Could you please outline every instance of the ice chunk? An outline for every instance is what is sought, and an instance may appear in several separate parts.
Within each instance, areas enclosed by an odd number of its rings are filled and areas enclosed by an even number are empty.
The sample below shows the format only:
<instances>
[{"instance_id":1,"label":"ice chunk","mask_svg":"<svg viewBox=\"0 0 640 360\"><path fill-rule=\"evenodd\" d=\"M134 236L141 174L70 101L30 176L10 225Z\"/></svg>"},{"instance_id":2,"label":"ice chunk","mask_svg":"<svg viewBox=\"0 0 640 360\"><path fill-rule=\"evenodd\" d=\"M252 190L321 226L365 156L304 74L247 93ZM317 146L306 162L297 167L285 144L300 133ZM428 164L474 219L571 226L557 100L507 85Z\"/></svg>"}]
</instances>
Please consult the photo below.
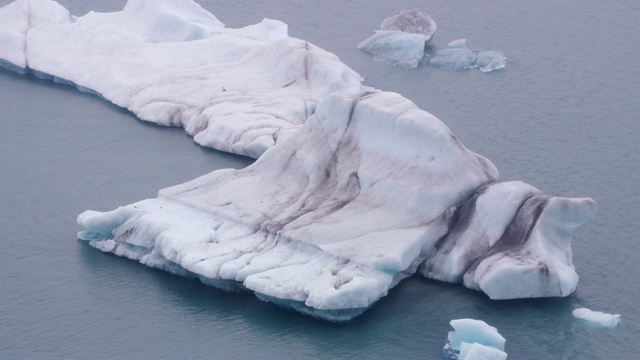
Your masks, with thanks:
<instances>
[{"instance_id":1,"label":"ice chunk","mask_svg":"<svg viewBox=\"0 0 640 360\"><path fill-rule=\"evenodd\" d=\"M444 68L448 70L457 71L466 70L473 67L477 59L477 55L471 50L467 48L458 47L452 48L439 49L429 60L429 66Z\"/></svg>"},{"instance_id":2,"label":"ice chunk","mask_svg":"<svg viewBox=\"0 0 640 360\"><path fill-rule=\"evenodd\" d=\"M375 34L359 44L358 48L374 55L374 60L380 62L411 68L416 68L424 56L425 45L431 40L436 29L436 24L429 15L415 8L402 10L399 14L388 18L383 21L380 29Z\"/></svg>"},{"instance_id":3,"label":"ice chunk","mask_svg":"<svg viewBox=\"0 0 640 360\"><path fill-rule=\"evenodd\" d=\"M616 327L620 320L620 314L609 314L597 311L593 311L589 309L585 308L578 308L573 311L572 315L577 318L583 319L603 327L607 327L611 328Z\"/></svg>"},{"instance_id":4,"label":"ice chunk","mask_svg":"<svg viewBox=\"0 0 640 360\"><path fill-rule=\"evenodd\" d=\"M424 35L426 41L429 42L432 38L437 28L437 25L433 19L426 13L416 8L404 9L398 14L384 19L380 27L381 30L388 30L419 34Z\"/></svg>"},{"instance_id":5,"label":"ice chunk","mask_svg":"<svg viewBox=\"0 0 640 360\"><path fill-rule=\"evenodd\" d=\"M0 9L0 58L5 67L22 72L29 71L37 75L73 85L98 94L117 105L128 109L143 120L167 126L182 126L201 145L256 158L274 144L284 139L307 120L321 100L335 91L359 92L362 88L360 76L341 62L335 56L304 41L288 37L286 24L273 20L264 20L258 24L239 29L227 29L218 19L191 0L130 0L123 11L108 13L91 12L81 17L72 19L64 8L50 0L20 0Z\"/></svg>"},{"instance_id":6,"label":"ice chunk","mask_svg":"<svg viewBox=\"0 0 640 360\"><path fill-rule=\"evenodd\" d=\"M476 65L481 71L485 72L489 72L495 70L504 68L506 65L506 59L502 53L497 51L482 51L478 53Z\"/></svg>"},{"instance_id":7,"label":"ice chunk","mask_svg":"<svg viewBox=\"0 0 640 360\"><path fill-rule=\"evenodd\" d=\"M454 330L448 333L448 342L444 348L444 354L449 358L464 360L503 360L507 358L507 353L504 352L506 340L498 333L497 329L480 320L470 319L457 319L450 322Z\"/></svg>"},{"instance_id":8,"label":"ice chunk","mask_svg":"<svg viewBox=\"0 0 640 360\"><path fill-rule=\"evenodd\" d=\"M505 349L505 338L500 335L496 328L489 325L485 321L465 318L467 319L461 319L451 320L450 324L455 330L448 333L448 340L454 350L461 350L461 344L466 343L470 344L477 343L483 345L492 347L502 351Z\"/></svg>"},{"instance_id":9,"label":"ice chunk","mask_svg":"<svg viewBox=\"0 0 640 360\"><path fill-rule=\"evenodd\" d=\"M411 68L417 67L424 56L425 43L425 39L423 35L407 33L396 31L376 31L376 34L370 37L358 45L358 49L373 54L375 61Z\"/></svg>"}]
</instances>

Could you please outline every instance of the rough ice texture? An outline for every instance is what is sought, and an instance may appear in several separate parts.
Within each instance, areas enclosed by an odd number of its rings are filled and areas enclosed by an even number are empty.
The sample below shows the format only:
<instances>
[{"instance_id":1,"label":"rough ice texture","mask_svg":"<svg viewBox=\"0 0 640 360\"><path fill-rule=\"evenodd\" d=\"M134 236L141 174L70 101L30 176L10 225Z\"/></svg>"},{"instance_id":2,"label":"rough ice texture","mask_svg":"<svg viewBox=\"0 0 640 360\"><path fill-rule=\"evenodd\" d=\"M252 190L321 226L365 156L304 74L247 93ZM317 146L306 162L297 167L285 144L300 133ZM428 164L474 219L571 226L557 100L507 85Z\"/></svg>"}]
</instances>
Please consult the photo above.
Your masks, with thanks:
<instances>
[{"instance_id":1,"label":"rough ice texture","mask_svg":"<svg viewBox=\"0 0 640 360\"><path fill-rule=\"evenodd\" d=\"M460 39L449 42L448 48L437 50L434 55L430 58L428 63L430 66L444 68L448 70L455 71L467 70L473 67L477 67L483 72L490 72L494 70L503 69L506 65L506 59L501 52L488 50L477 53L467 47L466 39Z\"/></svg>"},{"instance_id":2,"label":"rough ice texture","mask_svg":"<svg viewBox=\"0 0 640 360\"><path fill-rule=\"evenodd\" d=\"M95 92L117 105L130 110L141 119L163 125L184 127L197 143L224 151L256 157L304 123L320 101L334 91L358 91L361 87L361 77L338 60L336 56L304 41L287 37L287 24L267 19L258 24L239 29L226 29L219 20L192 1L157 0L130 0L123 11L111 13L90 13L79 18L71 17L65 9L51 0L20 0L0 9L0 57L9 69L31 72Z\"/></svg>"},{"instance_id":3,"label":"rough ice texture","mask_svg":"<svg viewBox=\"0 0 640 360\"><path fill-rule=\"evenodd\" d=\"M409 68L413 68L417 67L424 56L425 46L432 38L437 28L436 24L427 13L423 12L415 8L402 10L400 14L387 18L382 22L381 27L376 33L358 45L358 49L371 53L376 61Z\"/></svg>"},{"instance_id":4,"label":"rough ice texture","mask_svg":"<svg viewBox=\"0 0 640 360\"><path fill-rule=\"evenodd\" d=\"M398 14L384 19L380 26L380 30L387 31L389 30L394 31L399 31L407 33L412 33L424 35L427 42L431 40L437 28L437 25L433 19L426 13L416 8L404 9Z\"/></svg>"},{"instance_id":5,"label":"rough ice texture","mask_svg":"<svg viewBox=\"0 0 640 360\"><path fill-rule=\"evenodd\" d=\"M241 170L219 170L181 185L159 191L159 196L107 212L86 211L77 220L85 230L78 235L96 248L180 275L197 277L205 283L230 291L253 291L259 298L320 318L342 322L360 314L405 277L417 272L435 279L460 283L496 298L565 296L573 290L578 279L572 264L570 243L575 229L593 216L596 204L591 200L546 197L532 186L518 182L498 183L498 172L488 160L466 149L443 123L398 94L363 88L358 75L332 55L306 42L288 37L285 24L270 19L241 29L226 29L218 19L191 1L163 0L131 0L122 12L71 17L64 8L49 0L21 0L0 9L0 57L5 67L64 82L98 94L151 122L184 127L199 144L259 158L253 165Z\"/></svg>"},{"instance_id":6,"label":"rough ice texture","mask_svg":"<svg viewBox=\"0 0 640 360\"><path fill-rule=\"evenodd\" d=\"M572 315L577 318L589 321L589 322L603 327L607 327L611 328L616 327L620 320L620 314L610 314L597 311L593 311L587 308L578 308L573 311Z\"/></svg>"},{"instance_id":7,"label":"rough ice texture","mask_svg":"<svg viewBox=\"0 0 640 360\"><path fill-rule=\"evenodd\" d=\"M467 359L468 360L503 360L507 358L507 354L504 350L506 341L499 333L496 328L489 325L483 321L472 319L457 319L450 322L454 330L448 333L448 343L444 348L454 350L454 354L461 360Z\"/></svg>"},{"instance_id":8,"label":"rough ice texture","mask_svg":"<svg viewBox=\"0 0 640 360\"><path fill-rule=\"evenodd\" d=\"M595 217L596 203L590 198L565 198L544 196L532 186L521 182L492 183L478 188L468 202L457 209L448 234L440 240L419 271L427 277L449 282L463 282L466 287L482 291L493 299L507 299L549 296L567 296L575 290L578 280L578 276L572 263L571 242L575 229Z\"/></svg>"},{"instance_id":9,"label":"rough ice texture","mask_svg":"<svg viewBox=\"0 0 640 360\"><path fill-rule=\"evenodd\" d=\"M424 56L425 44L425 39L423 35L418 34L406 33L398 31L385 31L379 30L373 35L358 45L358 49L371 53L376 61L404 67L411 68L417 67Z\"/></svg>"},{"instance_id":10,"label":"rough ice texture","mask_svg":"<svg viewBox=\"0 0 640 360\"><path fill-rule=\"evenodd\" d=\"M479 68L483 72L489 72L495 70L504 68L506 65L506 59L502 53L497 51L482 51L478 53L478 57L475 66Z\"/></svg>"},{"instance_id":11,"label":"rough ice texture","mask_svg":"<svg viewBox=\"0 0 640 360\"><path fill-rule=\"evenodd\" d=\"M461 47L452 47L439 50L429 60L429 66L444 68L448 70L457 71L466 70L473 67L477 59L477 55L470 49Z\"/></svg>"}]
</instances>

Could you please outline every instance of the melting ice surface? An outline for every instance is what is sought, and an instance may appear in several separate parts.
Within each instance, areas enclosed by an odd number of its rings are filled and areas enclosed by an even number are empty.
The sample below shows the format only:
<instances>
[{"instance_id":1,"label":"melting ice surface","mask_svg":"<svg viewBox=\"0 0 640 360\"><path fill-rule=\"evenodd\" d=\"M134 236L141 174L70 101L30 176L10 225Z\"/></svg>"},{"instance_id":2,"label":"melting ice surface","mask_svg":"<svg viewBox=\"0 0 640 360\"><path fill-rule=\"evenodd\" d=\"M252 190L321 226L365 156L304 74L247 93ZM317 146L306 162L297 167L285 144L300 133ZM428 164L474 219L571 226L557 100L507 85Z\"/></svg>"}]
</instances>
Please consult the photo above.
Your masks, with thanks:
<instances>
[{"instance_id":1,"label":"melting ice surface","mask_svg":"<svg viewBox=\"0 0 640 360\"><path fill-rule=\"evenodd\" d=\"M454 330L448 333L448 342L444 349L444 354L448 359L471 360L503 360L507 358L507 354L504 350L506 340L498 333L497 329L480 320L470 319L457 319L450 322Z\"/></svg>"},{"instance_id":2,"label":"melting ice surface","mask_svg":"<svg viewBox=\"0 0 640 360\"><path fill-rule=\"evenodd\" d=\"M594 324L604 327L609 327L611 328L616 327L620 320L620 314L609 314L597 311L593 311L589 309L585 308L578 308L573 311L572 315L577 318L582 319Z\"/></svg>"},{"instance_id":3,"label":"melting ice surface","mask_svg":"<svg viewBox=\"0 0 640 360\"><path fill-rule=\"evenodd\" d=\"M413 9L404 9L398 14L385 19L382 23L380 29L373 35L358 45L358 48L369 53L373 54L375 61L411 68L416 68L424 56L425 45L431 40L437 28L435 21L426 13L415 8Z\"/></svg>"},{"instance_id":4,"label":"melting ice surface","mask_svg":"<svg viewBox=\"0 0 640 360\"><path fill-rule=\"evenodd\" d=\"M131 0L121 12L70 17L68 11L51 0L20 0L0 9L0 56L5 67L75 85L132 111L141 119L169 126L182 126L200 145L259 158L246 169L216 171L184 184L161 190L158 197L104 212L86 211L77 218L84 230L78 237L99 249L228 290L250 290L263 299L327 320L344 321L364 312L403 278L417 272L430 278L459 283L498 299L569 295L579 280L572 263L571 244L574 230L594 217L596 205L592 199L548 197L532 186L519 182L499 182L497 169L489 160L465 148L442 122L398 94L362 87L360 76L329 53L301 40L288 37L286 25L273 19L240 29L226 29L219 20L192 1Z\"/></svg>"}]
</instances>

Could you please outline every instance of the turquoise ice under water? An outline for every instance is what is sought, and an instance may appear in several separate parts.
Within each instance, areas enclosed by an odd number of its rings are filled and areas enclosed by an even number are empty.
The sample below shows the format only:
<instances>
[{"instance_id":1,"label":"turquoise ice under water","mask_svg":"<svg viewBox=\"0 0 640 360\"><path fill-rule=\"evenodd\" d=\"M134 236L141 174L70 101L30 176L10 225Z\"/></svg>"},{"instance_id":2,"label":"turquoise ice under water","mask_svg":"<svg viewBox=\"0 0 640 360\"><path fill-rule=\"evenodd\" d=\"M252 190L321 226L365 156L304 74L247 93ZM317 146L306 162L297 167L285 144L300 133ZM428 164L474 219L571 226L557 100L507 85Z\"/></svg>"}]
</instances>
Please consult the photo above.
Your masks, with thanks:
<instances>
[{"instance_id":1,"label":"turquoise ice under water","mask_svg":"<svg viewBox=\"0 0 640 360\"><path fill-rule=\"evenodd\" d=\"M155 195L160 188L186 181L217 168L245 166L250 160L204 149L194 144L181 130L147 125L99 99L73 89L5 71L0 72L1 155L0 166L0 265L4 275L0 281L0 358L327 358L438 358L453 318L477 318L495 326L505 338L509 359L633 359L638 352L640 279L636 258L640 253L637 216L640 212L638 122L640 85L637 70L640 40L630 35L638 32L639 5L632 1L613 3L572 1L517 4L505 2L455 4L445 1L351 2L262 2L257 0L234 3L200 2L229 26L247 25L268 16L289 23L289 33L337 54L341 60L365 77L365 84L400 93L443 120L467 147L493 160L505 180L522 179L553 195L593 197L600 204L597 219L577 231L573 246L574 263L581 278L576 293L568 298L495 302L471 290L414 277L406 280L360 318L339 327L278 309L249 295L225 294L190 280L174 277L123 259L106 255L75 241L77 214L88 208L107 210ZM474 49L499 49L510 59L506 69L487 74L477 71L453 72L427 67L404 69L374 62L370 55L357 50L356 45L378 28L382 19L414 5L426 10L440 25L432 44L444 48L451 39L467 38ZM577 306L622 315L621 323L614 329L592 328L570 314ZM74 14L121 9L123 1L62 1Z\"/></svg>"}]
</instances>

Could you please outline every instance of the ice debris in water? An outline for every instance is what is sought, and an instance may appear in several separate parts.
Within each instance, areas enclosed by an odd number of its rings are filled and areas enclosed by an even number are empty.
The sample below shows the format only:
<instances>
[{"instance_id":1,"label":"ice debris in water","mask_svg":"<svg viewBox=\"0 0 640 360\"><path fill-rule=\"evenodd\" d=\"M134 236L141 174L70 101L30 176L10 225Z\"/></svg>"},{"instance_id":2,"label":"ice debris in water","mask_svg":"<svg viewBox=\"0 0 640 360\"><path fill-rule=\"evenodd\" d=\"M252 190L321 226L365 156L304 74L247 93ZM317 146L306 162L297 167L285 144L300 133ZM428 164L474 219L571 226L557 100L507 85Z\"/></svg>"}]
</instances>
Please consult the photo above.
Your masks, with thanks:
<instances>
[{"instance_id":1,"label":"ice debris in water","mask_svg":"<svg viewBox=\"0 0 640 360\"><path fill-rule=\"evenodd\" d=\"M460 39L449 42L448 48L437 50L434 55L430 58L428 62L430 66L444 68L453 71L460 71L469 69L473 67L477 67L483 72L489 72L495 70L504 68L506 65L506 59L502 53L497 51L482 51L476 54L474 51L468 48L466 39Z\"/></svg>"},{"instance_id":2,"label":"ice debris in water","mask_svg":"<svg viewBox=\"0 0 640 360\"><path fill-rule=\"evenodd\" d=\"M443 350L443 354L445 359L472 360L503 360L507 358L507 354L504 350L506 340L498 333L497 329L480 320L470 319L457 319L450 322L454 330L448 333L448 341Z\"/></svg>"},{"instance_id":3,"label":"ice debris in water","mask_svg":"<svg viewBox=\"0 0 640 360\"><path fill-rule=\"evenodd\" d=\"M431 40L436 30L437 26L435 22L428 14L416 8L403 10L397 15L387 18L382 22L380 30L370 37L359 44L358 48L373 55L375 61L411 68L416 68L424 56L425 45Z\"/></svg>"},{"instance_id":4,"label":"ice debris in water","mask_svg":"<svg viewBox=\"0 0 640 360\"><path fill-rule=\"evenodd\" d=\"M449 41L448 47L453 48L467 48L467 39L457 39L459 40L454 40L450 42Z\"/></svg>"},{"instance_id":5,"label":"ice debris in water","mask_svg":"<svg viewBox=\"0 0 640 360\"><path fill-rule=\"evenodd\" d=\"M610 314L602 312L597 311L593 311L587 308L578 308L573 311L572 315L577 318L585 320L589 322L603 327L607 327L611 328L616 327L620 320L620 314Z\"/></svg>"},{"instance_id":6,"label":"ice debris in water","mask_svg":"<svg viewBox=\"0 0 640 360\"><path fill-rule=\"evenodd\" d=\"M506 65L506 59L502 53L497 51L492 51L488 50L479 52L475 66L479 68L483 72L489 72L495 70L504 68Z\"/></svg>"},{"instance_id":7,"label":"ice debris in water","mask_svg":"<svg viewBox=\"0 0 640 360\"><path fill-rule=\"evenodd\" d=\"M470 69L475 63L477 59L477 55L470 49L461 47L455 47L451 48L446 48L437 51L434 56L429 59L429 65L435 67L444 68L453 71L458 71Z\"/></svg>"},{"instance_id":8,"label":"ice debris in water","mask_svg":"<svg viewBox=\"0 0 640 360\"><path fill-rule=\"evenodd\" d=\"M104 212L86 211L77 218L84 230L77 236L99 249L180 275L199 278L204 283L228 290L252 291L260 298L326 320L344 321L362 313L406 277L418 272L427 277L462 284L496 299L569 295L579 281L571 260L571 242L575 229L593 218L597 207L593 200L547 196L524 182L498 182L498 171L490 161L463 146L446 125L399 94L363 87L360 76L330 53L287 35L287 25L274 20L231 30L191 0L130 0L123 11L71 17L66 9L52 0L19 0L0 9L0 65L75 86L97 94L148 121L170 126L182 126L201 145L260 158L246 169L216 171L189 182L159 191L158 197Z\"/></svg>"}]
</instances>

